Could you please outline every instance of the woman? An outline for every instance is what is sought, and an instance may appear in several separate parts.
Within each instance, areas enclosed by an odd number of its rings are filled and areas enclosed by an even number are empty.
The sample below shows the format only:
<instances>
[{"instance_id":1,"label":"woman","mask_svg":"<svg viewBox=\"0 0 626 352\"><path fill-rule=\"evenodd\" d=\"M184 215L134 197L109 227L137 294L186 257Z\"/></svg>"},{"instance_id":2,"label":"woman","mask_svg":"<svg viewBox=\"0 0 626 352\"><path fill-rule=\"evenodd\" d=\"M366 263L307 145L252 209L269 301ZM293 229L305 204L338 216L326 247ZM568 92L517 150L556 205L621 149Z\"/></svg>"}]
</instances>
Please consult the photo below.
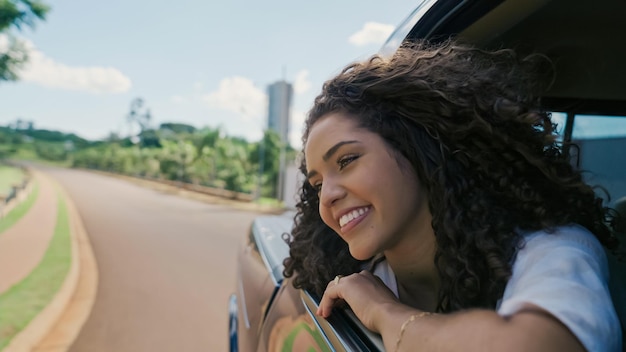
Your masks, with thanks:
<instances>
[{"instance_id":1,"label":"woman","mask_svg":"<svg viewBox=\"0 0 626 352\"><path fill-rule=\"evenodd\" d=\"M608 271L602 244L611 249L618 244L605 224L607 213L601 201L561 153L549 114L541 111L538 97L547 87L545 77L551 65L539 54L519 59L511 49L487 52L449 42L436 46L419 44L401 48L390 60L376 56L364 62L352 64L326 83L308 115L303 139L304 153L301 170L305 174L290 249L290 257L285 262L285 277L294 276L293 284L323 296L317 314L327 318L335 305L347 303L366 327L380 334L388 351L443 350L518 350L617 351L621 349L621 331L607 287Z\"/></svg>"}]
</instances>

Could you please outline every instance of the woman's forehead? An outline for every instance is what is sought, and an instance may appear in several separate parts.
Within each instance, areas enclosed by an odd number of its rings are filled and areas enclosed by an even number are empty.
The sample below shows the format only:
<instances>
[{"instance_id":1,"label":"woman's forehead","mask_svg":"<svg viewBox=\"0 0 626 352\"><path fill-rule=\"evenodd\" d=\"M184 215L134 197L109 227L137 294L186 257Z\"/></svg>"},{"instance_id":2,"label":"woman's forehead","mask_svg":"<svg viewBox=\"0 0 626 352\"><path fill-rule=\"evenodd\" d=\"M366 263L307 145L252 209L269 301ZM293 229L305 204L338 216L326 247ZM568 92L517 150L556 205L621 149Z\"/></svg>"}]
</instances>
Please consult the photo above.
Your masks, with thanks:
<instances>
[{"instance_id":1,"label":"woman's forehead","mask_svg":"<svg viewBox=\"0 0 626 352\"><path fill-rule=\"evenodd\" d=\"M340 141L347 138L353 138L370 132L360 128L355 118L342 113L332 113L319 118L311 127L304 148L305 156L317 152L324 153L324 151L316 149L322 149Z\"/></svg>"}]
</instances>

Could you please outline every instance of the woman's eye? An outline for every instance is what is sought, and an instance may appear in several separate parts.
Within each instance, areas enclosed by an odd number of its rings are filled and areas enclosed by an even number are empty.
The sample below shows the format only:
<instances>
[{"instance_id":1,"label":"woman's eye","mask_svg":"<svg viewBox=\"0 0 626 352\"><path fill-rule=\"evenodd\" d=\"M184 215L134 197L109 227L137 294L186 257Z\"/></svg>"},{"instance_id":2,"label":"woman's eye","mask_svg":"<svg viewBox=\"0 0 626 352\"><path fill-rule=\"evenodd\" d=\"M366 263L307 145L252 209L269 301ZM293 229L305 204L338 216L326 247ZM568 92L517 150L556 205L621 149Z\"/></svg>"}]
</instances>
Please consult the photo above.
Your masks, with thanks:
<instances>
[{"instance_id":1,"label":"woman's eye","mask_svg":"<svg viewBox=\"0 0 626 352\"><path fill-rule=\"evenodd\" d=\"M348 155L341 157L337 162L339 166L339 169L342 170L352 162L360 157L358 156L360 155Z\"/></svg>"},{"instance_id":2,"label":"woman's eye","mask_svg":"<svg viewBox=\"0 0 626 352\"><path fill-rule=\"evenodd\" d=\"M321 191L322 187L322 183L316 183L318 184L313 184L312 186L315 191L319 194Z\"/></svg>"}]
</instances>

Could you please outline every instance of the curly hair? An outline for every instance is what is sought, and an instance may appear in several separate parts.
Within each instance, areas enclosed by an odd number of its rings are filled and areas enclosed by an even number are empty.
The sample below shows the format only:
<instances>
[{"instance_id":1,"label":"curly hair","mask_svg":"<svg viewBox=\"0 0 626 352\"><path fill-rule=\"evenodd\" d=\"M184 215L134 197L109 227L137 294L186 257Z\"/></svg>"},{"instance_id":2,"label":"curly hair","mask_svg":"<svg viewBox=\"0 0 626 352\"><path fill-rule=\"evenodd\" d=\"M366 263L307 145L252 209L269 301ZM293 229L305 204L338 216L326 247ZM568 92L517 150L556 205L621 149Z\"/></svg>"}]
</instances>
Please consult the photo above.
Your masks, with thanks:
<instances>
[{"instance_id":1,"label":"curly hair","mask_svg":"<svg viewBox=\"0 0 626 352\"><path fill-rule=\"evenodd\" d=\"M601 200L563 154L550 114L540 110L540 95L548 89L553 75L551 62L542 55L519 56L512 50L485 51L450 41L440 44L415 43L401 47L391 59L376 55L365 61L351 64L335 77L326 82L308 114L303 137L304 146L315 122L326 114L340 112L355 119L361 127L379 135L390 147L409 161L427 191L437 249L434 261L441 281L437 311L446 312L472 307L494 308L511 274L512 260L521 243L521 231L548 229L575 222L591 230L603 245L611 248L616 246L616 240L605 223L608 213ZM290 246L290 257L285 260L284 276L293 278L293 285L321 295L329 281L337 274L346 275L360 270L364 264L351 257L346 243L321 220L317 191L305 180L302 184ZM303 157L299 169L306 175L306 165Z\"/></svg>"}]
</instances>

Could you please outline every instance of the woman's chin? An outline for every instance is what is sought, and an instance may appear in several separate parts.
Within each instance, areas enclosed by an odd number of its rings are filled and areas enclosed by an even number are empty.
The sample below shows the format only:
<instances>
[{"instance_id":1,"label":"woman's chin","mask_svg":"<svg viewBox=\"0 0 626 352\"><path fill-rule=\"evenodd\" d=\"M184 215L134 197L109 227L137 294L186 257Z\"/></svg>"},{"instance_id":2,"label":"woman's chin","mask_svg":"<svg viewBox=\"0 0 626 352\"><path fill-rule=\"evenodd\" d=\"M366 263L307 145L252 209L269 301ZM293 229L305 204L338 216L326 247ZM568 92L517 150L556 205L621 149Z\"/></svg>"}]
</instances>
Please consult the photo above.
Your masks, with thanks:
<instances>
[{"instance_id":1,"label":"woman's chin","mask_svg":"<svg viewBox=\"0 0 626 352\"><path fill-rule=\"evenodd\" d=\"M350 253L353 258L357 260L362 261L368 260L375 256L376 253L372 253L372 251L364 248L356 248L352 246L349 246Z\"/></svg>"}]
</instances>

